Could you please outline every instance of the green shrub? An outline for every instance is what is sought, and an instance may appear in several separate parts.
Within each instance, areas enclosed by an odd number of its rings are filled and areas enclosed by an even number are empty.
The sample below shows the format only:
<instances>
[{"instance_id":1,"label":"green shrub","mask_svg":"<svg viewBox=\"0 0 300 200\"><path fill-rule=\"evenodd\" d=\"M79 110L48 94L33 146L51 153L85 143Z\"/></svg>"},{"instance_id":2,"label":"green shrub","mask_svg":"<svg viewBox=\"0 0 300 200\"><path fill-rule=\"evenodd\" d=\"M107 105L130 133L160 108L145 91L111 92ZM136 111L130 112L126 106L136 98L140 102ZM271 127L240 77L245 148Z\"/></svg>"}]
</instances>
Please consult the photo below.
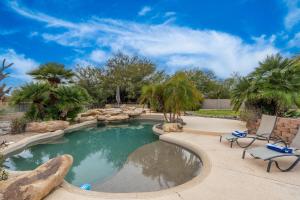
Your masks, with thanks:
<instances>
[{"instance_id":1,"label":"green shrub","mask_svg":"<svg viewBox=\"0 0 300 200\"><path fill-rule=\"evenodd\" d=\"M26 125L28 121L25 117L19 117L21 118L17 118L13 120L12 119L11 126L11 133L13 134L17 134L25 132Z\"/></svg>"},{"instance_id":2,"label":"green shrub","mask_svg":"<svg viewBox=\"0 0 300 200\"><path fill-rule=\"evenodd\" d=\"M4 160L3 154L2 156L0 153L0 181L7 180L8 178L8 172L6 170L2 168Z\"/></svg>"},{"instance_id":3,"label":"green shrub","mask_svg":"<svg viewBox=\"0 0 300 200\"><path fill-rule=\"evenodd\" d=\"M283 116L285 117L294 118L299 118L300 116L300 110L290 110L286 112L285 112Z\"/></svg>"}]
</instances>

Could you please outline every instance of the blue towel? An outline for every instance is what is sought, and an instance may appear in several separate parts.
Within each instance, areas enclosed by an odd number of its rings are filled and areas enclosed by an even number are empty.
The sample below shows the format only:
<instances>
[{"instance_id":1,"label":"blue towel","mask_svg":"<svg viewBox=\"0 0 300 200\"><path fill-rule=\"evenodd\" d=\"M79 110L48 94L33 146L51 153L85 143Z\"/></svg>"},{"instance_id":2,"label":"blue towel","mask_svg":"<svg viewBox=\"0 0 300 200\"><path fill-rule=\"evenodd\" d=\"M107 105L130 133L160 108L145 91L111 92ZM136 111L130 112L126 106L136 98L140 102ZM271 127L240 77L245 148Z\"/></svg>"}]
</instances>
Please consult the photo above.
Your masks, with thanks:
<instances>
[{"instance_id":1,"label":"blue towel","mask_svg":"<svg viewBox=\"0 0 300 200\"><path fill-rule=\"evenodd\" d=\"M87 184L82 184L80 187L81 189L86 190L91 190L91 185L86 183Z\"/></svg>"},{"instance_id":2,"label":"blue towel","mask_svg":"<svg viewBox=\"0 0 300 200\"><path fill-rule=\"evenodd\" d=\"M238 137L246 137L247 133L243 131L235 131L231 133L233 134L231 135Z\"/></svg>"},{"instance_id":3,"label":"blue towel","mask_svg":"<svg viewBox=\"0 0 300 200\"><path fill-rule=\"evenodd\" d=\"M293 149L291 148L280 146L278 146L274 144L268 144L270 143L266 144L266 147L269 149L282 153L293 153Z\"/></svg>"}]
</instances>

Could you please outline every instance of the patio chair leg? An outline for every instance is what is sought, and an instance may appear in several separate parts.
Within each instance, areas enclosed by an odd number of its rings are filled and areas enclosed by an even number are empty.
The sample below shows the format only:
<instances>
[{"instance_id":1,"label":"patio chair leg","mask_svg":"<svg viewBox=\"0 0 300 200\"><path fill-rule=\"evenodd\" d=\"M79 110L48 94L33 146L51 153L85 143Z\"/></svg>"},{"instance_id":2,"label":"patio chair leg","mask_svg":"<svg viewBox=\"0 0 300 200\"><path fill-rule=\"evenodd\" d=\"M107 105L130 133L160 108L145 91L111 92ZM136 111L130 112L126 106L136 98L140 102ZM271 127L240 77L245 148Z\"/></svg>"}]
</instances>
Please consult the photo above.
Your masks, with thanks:
<instances>
[{"instance_id":1,"label":"patio chair leg","mask_svg":"<svg viewBox=\"0 0 300 200\"><path fill-rule=\"evenodd\" d=\"M246 149L243 150L242 159L246 158L245 157Z\"/></svg>"},{"instance_id":2,"label":"patio chair leg","mask_svg":"<svg viewBox=\"0 0 300 200\"><path fill-rule=\"evenodd\" d=\"M222 140L222 134L220 137L220 143Z\"/></svg>"},{"instance_id":3,"label":"patio chair leg","mask_svg":"<svg viewBox=\"0 0 300 200\"><path fill-rule=\"evenodd\" d=\"M269 160L267 168L267 172L270 172L271 166L273 162L273 160Z\"/></svg>"},{"instance_id":4,"label":"patio chair leg","mask_svg":"<svg viewBox=\"0 0 300 200\"><path fill-rule=\"evenodd\" d=\"M230 142L230 146L232 149L233 144L233 140L231 140Z\"/></svg>"}]
</instances>

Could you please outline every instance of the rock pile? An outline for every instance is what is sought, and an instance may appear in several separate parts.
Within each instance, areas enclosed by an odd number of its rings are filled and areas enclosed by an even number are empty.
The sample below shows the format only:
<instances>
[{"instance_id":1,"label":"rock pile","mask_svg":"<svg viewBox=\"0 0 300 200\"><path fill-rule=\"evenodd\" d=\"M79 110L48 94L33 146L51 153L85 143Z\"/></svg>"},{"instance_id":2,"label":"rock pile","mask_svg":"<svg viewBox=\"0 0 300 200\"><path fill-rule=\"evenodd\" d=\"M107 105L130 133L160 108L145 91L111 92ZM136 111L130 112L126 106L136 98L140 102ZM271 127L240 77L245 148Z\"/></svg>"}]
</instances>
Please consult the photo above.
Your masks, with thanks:
<instances>
[{"instance_id":1,"label":"rock pile","mask_svg":"<svg viewBox=\"0 0 300 200\"><path fill-rule=\"evenodd\" d=\"M3 181L0 185L0 199L15 200L38 200L42 199L46 196L55 188L62 183L63 180L73 162L72 156L68 155L63 155L52 159L32 171L16 177L8 179L7 181Z\"/></svg>"},{"instance_id":2,"label":"rock pile","mask_svg":"<svg viewBox=\"0 0 300 200\"><path fill-rule=\"evenodd\" d=\"M79 114L76 120L79 122L89 121L94 120L109 122L116 121L120 121L139 116L144 112L144 109L140 108L124 106L123 106L119 108L109 108L93 109L89 110L84 113Z\"/></svg>"},{"instance_id":3,"label":"rock pile","mask_svg":"<svg viewBox=\"0 0 300 200\"><path fill-rule=\"evenodd\" d=\"M25 133L26 132L32 132L39 133L52 132L58 130L62 130L66 129L69 125L69 122L60 120L55 120L53 121L35 122L31 122L26 125Z\"/></svg>"},{"instance_id":4,"label":"rock pile","mask_svg":"<svg viewBox=\"0 0 300 200\"><path fill-rule=\"evenodd\" d=\"M11 122L9 121L0 121L0 135L4 135L10 133L11 129Z\"/></svg>"}]
</instances>

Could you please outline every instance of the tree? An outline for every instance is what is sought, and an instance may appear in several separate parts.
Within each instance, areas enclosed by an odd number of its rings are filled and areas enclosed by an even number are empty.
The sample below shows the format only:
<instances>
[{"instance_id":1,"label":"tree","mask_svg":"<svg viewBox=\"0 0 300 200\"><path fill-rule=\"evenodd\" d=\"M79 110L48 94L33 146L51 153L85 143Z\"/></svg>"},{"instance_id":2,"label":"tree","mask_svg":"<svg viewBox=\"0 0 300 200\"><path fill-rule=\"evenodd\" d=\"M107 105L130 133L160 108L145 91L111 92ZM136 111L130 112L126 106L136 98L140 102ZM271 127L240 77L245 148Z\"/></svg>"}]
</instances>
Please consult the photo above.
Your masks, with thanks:
<instances>
[{"instance_id":1,"label":"tree","mask_svg":"<svg viewBox=\"0 0 300 200\"><path fill-rule=\"evenodd\" d=\"M140 103L145 104L149 104L152 109L162 111L167 122L176 122L181 115L181 112L191 109L193 109L199 105L203 98L201 93L195 86L188 78L184 72L177 73L168 80L161 84L143 86L142 93L140 100Z\"/></svg>"},{"instance_id":2,"label":"tree","mask_svg":"<svg viewBox=\"0 0 300 200\"><path fill-rule=\"evenodd\" d=\"M195 69L184 71L189 79L194 82L194 83L198 90L199 90L203 93L205 97L214 99L219 98L228 98L230 97L230 93L229 86L227 83L229 81L225 80L219 80L215 74L214 72L208 70L202 71L204 70Z\"/></svg>"},{"instance_id":3,"label":"tree","mask_svg":"<svg viewBox=\"0 0 300 200\"><path fill-rule=\"evenodd\" d=\"M275 55L267 56L267 58L261 62L254 72L243 78L240 78L238 84L234 88L232 94L232 103L235 110L238 110L241 106L243 102L248 106L260 109L264 113L281 115L294 104L299 106L300 86L300 62L296 59L283 58L279 53Z\"/></svg>"},{"instance_id":4,"label":"tree","mask_svg":"<svg viewBox=\"0 0 300 200\"><path fill-rule=\"evenodd\" d=\"M91 103L95 106L103 106L106 102L109 97L113 96L115 91L110 88L108 84L108 81L106 81L106 71L105 69L100 67L86 66L77 66L76 71L76 83L81 87L86 89L88 93L91 97Z\"/></svg>"},{"instance_id":5,"label":"tree","mask_svg":"<svg viewBox=\"0 0 300 200\"><path fill-rule=\"evenodd\" d=\"M3 59L2 66L0 69L0 82L4 80L4 79L8 77L9 74L4 71L13 65L13 63L7 64L6 63L6 59ZM10 88L6 88L6 84L2 84L0 87L0 99L2 100L4 98L5 94L10 93L8 92L12 89Z\"/></svg>"},{"instance_id":6,"label":"tree","mask_svg":"<svg viewBox=\"0 0 300 200\"><path fill-rule=\"evenodd\" d=\"M131 57L120 52L115 55L115 56L108 60L106 64L107 76L106 80L112 88L113 88L115 92L118 86L120 88L121 98L122 101L136 101L140 95L141 89L143 85L144 85L150 82L148 80L155 71L155 66L150 60L136 56Z\"/></svg>"},{"instance_id":7,"label":"tree","mask_svg":"<svg viewBox=\"0 0 300 200\"><path fill-rule=\"evenodd\" d=\"M72 70L65 69L65 66L62 64L51 62L48 63L40 65L38 69L33 70L27 74L32 75L34 79L42 81L46 81L53 86L57 87L56 86L61 83L69 83L74 74L72 71Z\"/></svg>"},{"instance_id":8,"label":"tree","mask_svg":"<svg viewBox=\"0 0 300 200\"><path fill-rule=\"evenodd\" d=\"M69 117L69 118L74 119L77 115L83 108L82 104L86 104L90 101L90 97L87 91L83 88L76 86L60 86L57 90L57 94L60 100L56 106L58 108L59 114L59 118L65 120Z\"/></svg>"},{"instance_id":9,"label":"tree","mask_svg":"<svg viewBox=\"0 0 300 200\"><path fill-rule=\"evenodd\" d=\"M46 108L49 95L50 85L46 83L29 83L22 86L21 87L21 88L14 90L11 97L10 102L13 105L17 105L24 102L30 102L31 104L29 109L26 114L27 117L31 119L45 119L46 115Z\"/></svg>"},{"instance_id":10,"label":"tree","mask_svg":"<svg viewBox=\"0 0 300 200\"><path fill-rule=\"evenodd\" d=\"M11 104L16 105L23 102L27 102L31 104L30 109L26 113L26 117L32 120L59 119L65 120L68 118L74 119L78 113L82 110L83 106L88 103L90 99L87 91L79 86L66 84L71 82L71 79L73 75L71 71L64 69L64 65L58 64L49 63L42 65L37 69L30 72L33 77L39 81L34 83L29 83L15 90L12 94L11 100Z\"/></svg>"},{"instance_id":11,"label":"tree","mask_svg":"<svg viewBox=\"0 0 300 200\"><path fill-rule=\"evenodd\" d=\"M164 71L155 71L155 65L148 59L136 56L129 56L119 52L107 61L107 63L102 67L87 66L77 67L76 72L76 80L78 85L85 88L93 99L94 104L100 106L107 102L116 102L116 94L119 88L121 100L123 102L136 102L139 98L141 94L141 90L143 86L152 83L156 83L163 82L167 76Z\"/></svg>"}]
</instances>

